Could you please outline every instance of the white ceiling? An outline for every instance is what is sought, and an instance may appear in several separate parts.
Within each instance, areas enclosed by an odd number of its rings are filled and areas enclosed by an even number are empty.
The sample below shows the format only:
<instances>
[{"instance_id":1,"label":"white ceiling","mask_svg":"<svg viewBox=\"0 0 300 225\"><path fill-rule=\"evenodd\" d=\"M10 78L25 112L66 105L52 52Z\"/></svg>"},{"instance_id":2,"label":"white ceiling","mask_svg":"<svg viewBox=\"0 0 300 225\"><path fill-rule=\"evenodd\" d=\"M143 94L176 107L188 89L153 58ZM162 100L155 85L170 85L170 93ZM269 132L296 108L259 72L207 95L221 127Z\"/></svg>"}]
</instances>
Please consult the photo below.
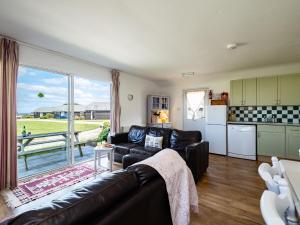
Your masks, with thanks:
<instances>
[{"instance_id":1,"label":"white ceiling","mask_svg":"<svg viewBox=\"0 0 300 225\"><path fill-rule=\"evenodd\" d=\"M0 33L10 36L16 39L87 60L104 66L117 68L130 73L147 77L156 80L180 78L182 72L192 71L200 75L262 66L300 61L300 0L147 0L50 0L46 1L32 0L0 0ZM231 51L226 50L225 45L231 42L237 42L243 45L238 49Z\"/></svg>"}]
</instances>

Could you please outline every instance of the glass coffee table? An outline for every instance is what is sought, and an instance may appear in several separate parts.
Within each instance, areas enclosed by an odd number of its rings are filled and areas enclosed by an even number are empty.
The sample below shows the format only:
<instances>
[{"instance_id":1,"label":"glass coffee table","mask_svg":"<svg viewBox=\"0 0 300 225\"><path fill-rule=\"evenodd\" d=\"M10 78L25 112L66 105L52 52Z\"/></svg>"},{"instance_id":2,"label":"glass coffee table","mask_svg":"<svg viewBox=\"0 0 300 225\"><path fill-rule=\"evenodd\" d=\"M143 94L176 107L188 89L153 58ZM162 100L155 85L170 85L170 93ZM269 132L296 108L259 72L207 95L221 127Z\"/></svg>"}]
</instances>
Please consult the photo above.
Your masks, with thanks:
<instances>
[{"instance_id":1,"label":"glass coffee table","mask_svg":"<svg viewBox=\"0 0 300 225\"><path fill-rule=\"evenodd\" d=\"M112 147L96 146L94 149L94 167L95 173L97 172L97 168L101 166L101 157L105 155L109 155L108 156L110 160L110 163L109 170L112 171L112 167L114 160L114 148Z\"/></svg>"}]
</instances>

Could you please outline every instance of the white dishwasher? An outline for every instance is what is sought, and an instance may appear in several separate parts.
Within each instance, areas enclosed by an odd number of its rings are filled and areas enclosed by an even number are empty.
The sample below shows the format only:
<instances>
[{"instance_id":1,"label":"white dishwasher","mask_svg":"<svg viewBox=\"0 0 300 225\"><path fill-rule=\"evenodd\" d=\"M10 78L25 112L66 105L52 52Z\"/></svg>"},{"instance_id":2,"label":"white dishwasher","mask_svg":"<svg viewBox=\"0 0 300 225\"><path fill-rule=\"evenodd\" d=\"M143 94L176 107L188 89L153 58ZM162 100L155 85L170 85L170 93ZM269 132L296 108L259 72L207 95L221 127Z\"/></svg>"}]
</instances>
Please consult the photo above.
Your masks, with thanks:
<instances>
[{"instance_id":1,"label":"white dishwasher","mask_svg":"<svg viewBox=\"0 0 300 225\"><path fill-rule=\"evenodd\" d=\"M256 126L254 125L246 125L232 124L228 124L227 128L228 130L228 156L246 159L252 160L256 160Z\"/></svg>"}]
</instances>

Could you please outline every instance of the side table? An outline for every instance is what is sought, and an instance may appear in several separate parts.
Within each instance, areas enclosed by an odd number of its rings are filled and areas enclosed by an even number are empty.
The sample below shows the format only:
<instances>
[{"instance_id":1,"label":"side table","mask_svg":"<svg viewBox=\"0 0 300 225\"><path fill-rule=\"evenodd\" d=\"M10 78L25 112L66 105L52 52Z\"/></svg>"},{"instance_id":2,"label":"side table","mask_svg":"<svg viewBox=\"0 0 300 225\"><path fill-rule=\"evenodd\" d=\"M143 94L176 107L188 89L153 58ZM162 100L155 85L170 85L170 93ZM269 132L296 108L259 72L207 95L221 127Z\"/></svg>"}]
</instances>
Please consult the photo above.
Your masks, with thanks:
<instances>
[{"instance_id":1,"label":"side table","mask_svg":"<svg viewBox=\"0 0 300 225\"><path fill-rule=\"evenodd\" d=\"M101 157L104 155L108 155L110 159L110 171L112 171L112 167L114 160L114 149L111 147L95 147L94 150L94 164L95 174L97 170L97 166L101 166Z\"/></svg>"}]
</instances>

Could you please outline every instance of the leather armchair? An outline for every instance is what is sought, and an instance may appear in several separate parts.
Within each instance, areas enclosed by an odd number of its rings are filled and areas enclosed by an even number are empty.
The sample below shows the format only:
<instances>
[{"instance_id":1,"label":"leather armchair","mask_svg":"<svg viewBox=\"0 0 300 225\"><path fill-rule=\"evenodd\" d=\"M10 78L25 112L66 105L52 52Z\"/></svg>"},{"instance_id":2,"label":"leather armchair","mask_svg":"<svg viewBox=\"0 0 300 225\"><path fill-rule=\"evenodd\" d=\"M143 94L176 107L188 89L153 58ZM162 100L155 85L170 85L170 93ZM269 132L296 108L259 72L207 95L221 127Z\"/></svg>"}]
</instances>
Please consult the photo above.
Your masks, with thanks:
<instances>
[{"instance_id":1,"label":"leather armchair","mask_svg":"<svg viewBox=\"0 0 300 225\"><path fill-rule=\"evenodd\" d=\"M205 141L201 141L203 142L194 143L189 145L185 148L185 159L188 166L191 170L195 181L196 182L200 179L203 173L205 173L208 167L209 161L209 143Z\"/></svg>"}]
</instances>

